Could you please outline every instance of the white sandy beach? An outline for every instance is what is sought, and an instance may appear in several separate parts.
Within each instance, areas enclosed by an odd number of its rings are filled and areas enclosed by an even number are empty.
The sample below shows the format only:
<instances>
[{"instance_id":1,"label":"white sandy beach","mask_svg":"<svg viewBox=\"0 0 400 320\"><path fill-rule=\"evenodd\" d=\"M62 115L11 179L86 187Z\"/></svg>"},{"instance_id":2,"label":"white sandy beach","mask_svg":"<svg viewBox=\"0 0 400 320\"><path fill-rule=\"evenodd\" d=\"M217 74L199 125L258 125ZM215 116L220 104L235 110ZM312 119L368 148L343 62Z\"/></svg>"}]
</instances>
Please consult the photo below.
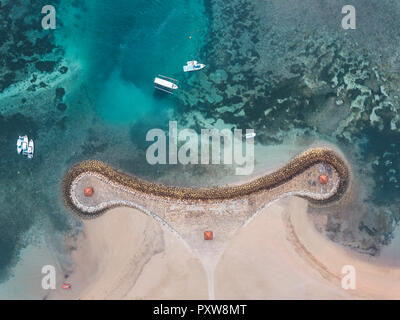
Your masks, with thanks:
<instances>
[{"instance_id":1,"label":"white sandy beach","mask_svg":"<svg viewBox=\"0 0 400 320\"><path fill-rule=\"evenodd\" d=\"M380 257L376 258L362 255L340 246L323 237L315 228L307 213L307 201L298 198L290 197L276 202L263 210L246 226L239 230L229 243L216 268L215 275L215 299L222 299L387 299L400 299L400 260L396 250L399 240L399 231L392 244L383 250ZM208 298L207 278L201 263L180 240L166 229L161 228L154 219L133 209L119 207L97 219L84 222L85 234L77 240L77 250L72 254L76 264L76 271L67 280L73 287L71 291L59 289L51 298L92 299L201 299ZM356 270L356 290L344 290L341 286L341 270L344 265L353 265Z\"/></svg>"},{"instance_id":2,"label":"white sandy beach","mask_svg":"<svg viewBox=\"0 0 400 320\"><path fill-rule=\"evenodd\" d=\"M117 208L97 219L85 221L85 232L78 240L77 244L78 248L72 255L76 263L76 271L67 279L73 286L70 291L60 289L51 297L57 299L179 299L183 298L192 299L207 299L207 282L205 273L199 260L190 253L181 240L167 230L163 230L155 219L134 209L126 208Z\"/></svg>"},{"instance_id":3,"label":"white sandy beach","mask_svg":"<svg viewBox=\"0 0 400 320\"><path fill-rule=\"evenodd\" d=\"M314 227L307 214L307 203L301 199L292 198L281 200L265 210L255 219L239 232L229 245L222 258L216 270L216 298L243 299L358 299L362 298L373 299L400 299L400 276L399 259L396 266L393 262L395 256L390 255L392 262L388 261L386 252L394 251L397 239L388 247L384 249L380 257L374 258L356 253L337 244L322 236ZM344 290L341 286L341 280L344 275L341 271L344 265L351 265L355 267L356 273L356 290Z\"/></svg>"}]
</instances>

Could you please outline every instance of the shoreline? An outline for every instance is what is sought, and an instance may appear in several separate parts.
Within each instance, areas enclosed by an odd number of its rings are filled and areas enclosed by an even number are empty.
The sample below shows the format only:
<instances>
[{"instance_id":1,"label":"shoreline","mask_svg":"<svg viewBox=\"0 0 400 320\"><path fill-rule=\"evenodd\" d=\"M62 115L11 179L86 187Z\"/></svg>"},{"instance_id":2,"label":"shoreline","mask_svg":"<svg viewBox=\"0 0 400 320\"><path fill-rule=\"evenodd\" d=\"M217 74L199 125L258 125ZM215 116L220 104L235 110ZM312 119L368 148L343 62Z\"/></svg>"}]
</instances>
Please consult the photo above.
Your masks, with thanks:
<instances>
[{"instance_id":1,"label":"shoreline","mask_svg":"<svg viewBox=\"0 0 400 320\"><path fill-rule=\"evenodd\" d=\"M72 258L75 264L74 270L68 277L67 282L72 284L72 290L57 289L50 295L49 299L146 299L182 299L183 295L187 299L207 299L206 274L199 260L180 238L175 234L141 211L131 208L115 208L100 219L83 220L84 229L74 240L76 249L72 251ZM164 285L159 287L160 282Z\"/></svg>"},{"instance_id":2,"label":"shoreline","mask_svg":"<svg viewBox=\"0 0 400 320\"><path fill-rule=\"evenodd\" d=\"M306 200L295 197L290 197L277 201L265 208L246 225L238 231L227 245L217 261L212 261L216 266L212 271L172 233L158 224L150 217L132 208L115 208L100 219L88 220L83 221L85 231L78 236L77 249L72 252L76 267L74 271L68 278L68 282L72 284L72 291L58 290L48 298L58 299L207 299L208 285L213 283L216 299L381 299L400 298L400 292L393 289L393 284L398 282L400 272L399 263L395 266L386 264L384 257L370 257L351 250L331 241L316 230L310 217L307 212L308 204ZM344 290L341 286L341 266L353 264L357 271L357 290ZM213 273L213 282L208 282L207 273Z\"/></svg>"},{"instance_id":3,"label":"shoreline","mask_svg":"<svg viewBox=\"0 0 400 320\"><path fill-rule=\"evenodd\" d=\"M115 212L125 212L133 209L132 213L138 210L150 217L166 230L183 244L200 262L207 276L208 298L215 299L214 275L218 262L230 241L244 225L245 226L274 203L285 197L297 196L318 203L326 204L341 198L349 184L349 170L344 160L333 150L326 148L311 148L298 156L276 171L239 185L228 184L228 186L198 189L174 187L152 183L121 173L98 161L86 161L72 168L67 174L63 182L64 199L69 207L82 218L95 218L106 211ZM203 230L213 230L215 241L205 242L203 238ZM95 191L93 197L84 197L84 188L91 185ZM325 185L318 181L320 174L328 174L328 181ZM90 221L100 221L113 219L107 216L100 219L94 219Z\"/></svg>"},{"instance_id":4,"label":"shoreline","mask_svg":"<svg viewBox=\"0 0 400 320\"><path fill-rule=\"evenodd\" d=\"M275 203L265 209L252 221L240 230L228 245L220 260L216 270L216 299L235 299L392 299L400 299L400 287L395 284L399 283L400 267L400 258L397 256L397 264L389 263L386 257L372 257L352 250L330 240L319 232L314 226L312 218L307 212L308 204L304 199L291 197ZM341 282L346 274L341 272L344 265L353 265L356 271L356 289L343 290ZM387 249L393 251L397 245L394 244ZM398 232L396 242L400 240ZM239 280L234 279L240 273Z\"/></svg>"},{"instance_id":5,"label":"shoreline","mask_svg":"<svg viewBox=\"0 0 400 320\"><path fill-rule=\"evenodd\" d=\"M68 297L78 299L180 299L184 297L188 299L243 299L364 299L400 297L400 292L389 292L385 286L398 280L400 261L388 266L384 258L367 256L333 242L315 228L313 217L308 214L309 206L315 204L292 193L269 202L264 196L272 190L265 190L257 195L253 194L244 198L261 199L256 206L249 208L247 214L239 214L232 209L220 220L211 200L200 200L192 201L161 198L162 206L173 207L159 213L149 195L140 199L148 210L169 223L176 232L159 223L144 211L137 208L119 207L110 208L109 213L98 219L83 220L85 232L78 238L74 258L77 267L71 275L71 283L79 279L85 283ZM356 267L359 284L355 290L344 290L341 286L341 264L351 264ZM160 246L160 237L173 245L168 248L162 245L154 252L140 249L143 239L139 237L134 242L128 242L120 238L139 233L149 241L146 247ZM205 242L199 237L206 226L215 231L214 242ZM232 202L238 211L242 210L237 199L228 199L222 206L227 207L226 203ZM119 247L118 257L110 257L114 249ZM67 298L67 294L62 293L51 298ZM348 201L351 195L347 192L341 201ZM87 270L95 271L95 275L87 278ZM175 263L179 264L179 276L175 271ZM313 209L323 212L323 206L317 206ZM143 193L134 188L136 196ZM87 178L80 173L75 178ZM127 281L123 284L118 284L121 278ZM127 266L135 271L127 273ZM159 269L160 264L170 267ZM82 273L82 268L86 270L86 278ZM304 173L296 178L304 179ZM170 213L178 209L176 215ZM133 265L130 259L136 259ZM144 220L149 226L144 226ZM107 229L112 225L112 230Z\"/></svg>"}]
</instances>

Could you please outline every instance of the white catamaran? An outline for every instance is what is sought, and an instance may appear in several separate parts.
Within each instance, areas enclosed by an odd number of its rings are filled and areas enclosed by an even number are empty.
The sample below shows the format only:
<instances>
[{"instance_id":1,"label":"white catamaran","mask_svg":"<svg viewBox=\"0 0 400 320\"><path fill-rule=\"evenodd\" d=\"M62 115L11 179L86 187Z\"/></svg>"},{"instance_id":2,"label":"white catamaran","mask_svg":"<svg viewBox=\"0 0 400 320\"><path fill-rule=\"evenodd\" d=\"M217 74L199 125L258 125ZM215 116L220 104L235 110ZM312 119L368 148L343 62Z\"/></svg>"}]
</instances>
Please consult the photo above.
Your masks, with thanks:
<instances>
[{"instance_id":1,"label":"white catamaran","mask_svg":"<svg viewBox=\"0 0 400 320\"><path fill-rule=\"evenodd\" d=\"M18 140L17 141L17 153L19 154L23 153L22 154L26 156L30 159L32 159L34 154L34 141L31 139L30 141L26 135L24 136L19 136Z\"/></svg>"},{"instance_id":2,"label":"white catamaran","mask_svg":"<svg viewBox=\"0 0 400 320\"><path fill-rule=\"evenodd\" d=\"M202 69L206 67L206 65L204 64L198 63L198 61L192 60L194 61L189 61L188 60L187 65L183 66L183 70L184 72L197 71Z\"/></svg>"}]
</instances>

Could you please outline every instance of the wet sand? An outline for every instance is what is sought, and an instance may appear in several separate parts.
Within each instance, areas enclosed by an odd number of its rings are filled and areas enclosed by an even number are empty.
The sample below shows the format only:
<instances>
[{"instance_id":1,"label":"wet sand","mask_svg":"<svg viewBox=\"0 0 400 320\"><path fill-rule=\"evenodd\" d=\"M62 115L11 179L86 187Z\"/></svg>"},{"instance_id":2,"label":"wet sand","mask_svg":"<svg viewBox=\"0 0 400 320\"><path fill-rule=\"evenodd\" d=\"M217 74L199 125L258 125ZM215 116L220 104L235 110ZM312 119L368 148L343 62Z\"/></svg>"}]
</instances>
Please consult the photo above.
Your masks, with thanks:
<instances>
[{"instance_id":1,"label":"wet sand","mask_svg":"<svg viewBox=\"0 0 400 320\"><path fill-rule=\"evenodd\" d=\"M229 242L239 229L268 204L280 198L295 195L320 203L329 202L341 195L349 183L347 179L347 169L342 159L331 150L322 148L313 148L300 155L278 170L251 181L236 185L205 189L181 188L151 183L119 172L99 162L85 162L70 170L64 182L64 194L67 205L76 213L83 218L101 219L100 215L113 207L130 207L139 210L153 218L168 230L176 235L200 260L206 271L210 299L215 297L213 282L216 263ZM205 230L211 230L214 235L213 241L204 241ZM328 177L328 182L322 185L318 179L322 173ZM94 192L91 196L85 196L84 190L88 187L93 188Z\"/></svg>"},{"instance_id":2,"label":"wet sand","mask_svg":"<svg viewBox=\"0 0 400 320\"><path fill-rule=\"evenodd\" d=\"M254 187L253 181L217 189L227 198L222 200L209 193L210 189L173 189L170 198L163 195L170 187L157 185L133 179L128 176L118 173L114 181L109 180L110 175L89 171L78 172L69 179L71 200L76 212L80 212L93 219L84 221L85 233L77 241L78 250L74 254L77 268L69 280L79 283L68 293L58 293L53 298L108 299L194 299L202 298L217 299L326 299L399 298L400 292L388 289L391 284L398 282L400 271L395 256L387 253L392 259L389 267L385 257L377 258L361 255L328 240L315 229L315 211L325 212L327 208L320 205L340 192L340 182L345 181L350 186L351 173L344 180L343 169L322 161L304 167L282 183L272 188L235 197L225 196L230 192ZM356 267L357 290L344 290L341 285L342 275L341 270L346 264ZM83 188L94 185L95 193L92 197L83 197ZM203 230L214 230L214 239L208 242L203 239ZM320 174L328 174L329 184L318 184ZM132 208L115 208L100 217L96 213L119 206ZM189 199L185 196L191 190L199 199ZM307 214L308 205L313 205L313 216ZM348 201L349 193L339 201ZM259 177L256 184L263 180ZM203 199L205 195L212 198ZM318 206L313 203L316 198Z\"/></svg>"},{"instance_id":3,"label":"wet sand","mask_svg":"<svg viewBox=\"0 0 400 320\"><path fill-rule=\"evenodd\" d=\"M245 227L241 229L226 249L216 269L216 298L227 299L400 299L400 258L391 255L390 260L382 253L378 258L357 253L331 241L319 233L315 228L307 212L307 204L304 200L295 198L281 200L262 212L259 216ZM341 284L343 276L342 269L344 265L351 265L355 267L356 273L356 290L344 290ZM400 238L398 233L398 238L388 247L382 251L393 250ZM392 262L396 260L397 266Z\"/></svg>"},{"instance_id":4,"label":"wet sand","mask_svg":"<svg viewBox=\"0 0 400 320\"><path fill-rule=\"evenodd\" d=\"M99 219L84 221L84 232L76 241L77 250L72 253L72 257L76 264L75 272L66 280L73 285L71 290L58 290L49 298L54 299L199 299L207 299L207 279L199 259L194 256L176 235L161 227L157 221L137 210L129 208L118 208L112 210L106 215Z\"/></svg>"},{"instance_id":5,"label":"wet sand","mask_svg":"<svg viewBox=\"0 0 400 320\"><path fill-rule=\"evenodd\" d=\"M307 202L294 196L274 202L271 206L264 209L234 235L216 264L213 283L214 285L215 299L400 299L400 260L391 255L389 260L384 254L385 250L394 251L396 247L384 249L381 257L372 257L359 254L330 241L316 230L307 212ZM74 287L71 291L59 290L50 298L75 299L202 299L209 298L206 273L196 253L191 251L175 234L162 227L152 218L134 209L128 208L117 208L98 219L85 221L85 233L77 241L77 249L73 255L77 270L70 276L69 281ZM350 264L356 268L356 290L345 290L341 287L342 267ZM399 237L392 242L394 247L398 241Z\"/></svg>"}]
</instances>

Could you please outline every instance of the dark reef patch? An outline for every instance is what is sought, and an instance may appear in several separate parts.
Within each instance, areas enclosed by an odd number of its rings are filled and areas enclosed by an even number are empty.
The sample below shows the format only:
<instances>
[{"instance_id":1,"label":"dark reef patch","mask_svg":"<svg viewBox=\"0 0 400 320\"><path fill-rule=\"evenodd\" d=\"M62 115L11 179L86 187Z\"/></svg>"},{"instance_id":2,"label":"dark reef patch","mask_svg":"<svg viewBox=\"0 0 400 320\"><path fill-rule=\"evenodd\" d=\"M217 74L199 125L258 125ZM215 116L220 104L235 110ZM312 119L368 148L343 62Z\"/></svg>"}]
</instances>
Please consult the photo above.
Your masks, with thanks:
<instances>
[{"instance_id":1,"label":"dark reef patch","mask_svg":"<svg viewBox=\"0 0 400 320\"><path fill-rule=\"evenodd\" d=\"M63 88L57 88L56 91L56 98L58 99L62 99L64 97L65 93L65 89Z\"/></svg>"},{"instance_id":2,"label":"dark reef patch","mask_svg":"<svg viewBox=\"0 0 400 320\"><path fill-rule=\"evenodd\" d=\"M39 71L44 72L50 72L54 71L55 67L55 61L39 61L35 63L35 66Z\"/></svg>"},{"instance_id":3,"label":"dark reef patch","mask_svg":"<svg viewBox=\"0 0 400 320\"><path fill-rule=\"evenodd\" d=\"M68 67L64 66L63 66L59 68L59 72L63 74L67 73L68 69Z\"/></svg>"},{"instance_id":4,"label":"dark reef patch","mask_svg":"<svg viewBox=\"0 0 400 320\"><path fill-rule=\"evenodd\" d=\"M64 103L60 103L57 105L57 109L60 111L65 111L67 109L67 105Z\"/></svg>"}]
</instances>

